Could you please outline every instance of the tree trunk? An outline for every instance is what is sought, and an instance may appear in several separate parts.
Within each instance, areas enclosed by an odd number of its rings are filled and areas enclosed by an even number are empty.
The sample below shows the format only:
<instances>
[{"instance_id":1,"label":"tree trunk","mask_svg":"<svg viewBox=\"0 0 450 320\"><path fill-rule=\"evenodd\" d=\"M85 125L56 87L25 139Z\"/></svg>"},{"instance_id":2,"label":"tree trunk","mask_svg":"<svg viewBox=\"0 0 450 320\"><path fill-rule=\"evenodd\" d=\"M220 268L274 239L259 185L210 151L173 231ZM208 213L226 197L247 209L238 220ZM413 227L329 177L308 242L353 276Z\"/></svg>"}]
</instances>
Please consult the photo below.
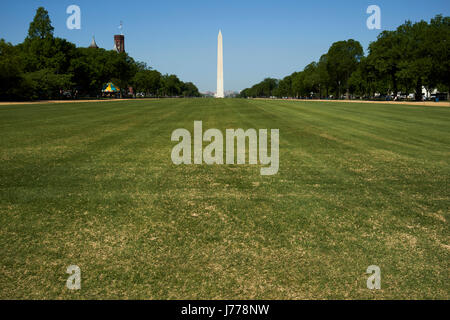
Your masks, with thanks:
<instances>
[{"instance_id":1,"label":"tree trunk","mask_svg":"<svg viewBox=\"0 0 450 320\"><path fill-rule=\"evenodd\" d=\"M394 95L396 96L398 92L397 83L395 75L395 72L392 73L393 90Z\"/></svg>"},{"instance_id":2,"label":"tree trunk","mask_svg":"<svg viewBox=\"0 0 450 320\"><path fill-rule=\"evenodd\" d=\"M447 90L448 88L447 95L447 101L450 101L450 85L449 83Z\"/></svg>"},{"instance_id":3,"label":"tree trunk","mask_svg":"<svg viewBox=\"0 0 450 320\"><path fill-rule=\"evenodd\" d=\"M418 82L417 80L416 89L415 100L417 101L421 101L422 99L422 82L420 78L419 78Z\"/></svg>"}]
</instances>

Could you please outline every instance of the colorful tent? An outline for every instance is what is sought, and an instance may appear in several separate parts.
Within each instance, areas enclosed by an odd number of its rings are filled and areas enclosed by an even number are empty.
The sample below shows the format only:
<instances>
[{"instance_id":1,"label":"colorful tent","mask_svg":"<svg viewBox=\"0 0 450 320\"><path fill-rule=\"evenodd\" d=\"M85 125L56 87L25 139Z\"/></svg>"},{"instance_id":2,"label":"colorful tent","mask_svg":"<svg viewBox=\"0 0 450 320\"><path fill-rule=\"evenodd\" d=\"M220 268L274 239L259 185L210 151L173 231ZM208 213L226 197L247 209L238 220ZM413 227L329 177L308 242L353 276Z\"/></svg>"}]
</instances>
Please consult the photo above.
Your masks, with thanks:
<instances>
[{"instance_id":1,"label":"colorful tent","mask_svg":"<svg viewBox=\"0 0 450 320\"><path fill-rule=\"evenodd\" d=\"M102 92L105 93L116 93L120 92L120 89L117 87L111 82L109 82L103 87Z\"/></svg>"}]
</instances>

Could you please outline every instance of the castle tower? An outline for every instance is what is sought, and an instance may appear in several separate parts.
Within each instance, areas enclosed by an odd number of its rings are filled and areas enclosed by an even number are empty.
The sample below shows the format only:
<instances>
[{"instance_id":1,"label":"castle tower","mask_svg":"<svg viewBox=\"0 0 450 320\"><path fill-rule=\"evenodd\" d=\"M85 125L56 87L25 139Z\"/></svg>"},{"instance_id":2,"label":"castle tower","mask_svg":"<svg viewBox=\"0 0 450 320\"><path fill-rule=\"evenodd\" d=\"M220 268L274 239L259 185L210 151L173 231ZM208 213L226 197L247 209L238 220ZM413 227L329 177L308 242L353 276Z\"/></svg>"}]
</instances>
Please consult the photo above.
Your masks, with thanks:
<instances>
[{"instance_id":1,"label":"castle tower","mask_svg":"<svg viewBox=\"0 0 450 320\"><path fill-rule=\"evenodd\" d=\"M119 53L125 52L125 40L124 35L114 35L114 49Z\"/></svg>"},{"instance_id":2,"label":"castle tower","mask_svg":"<svg viewBox=\"0 0 450 320\"><path fill-rule=\"evenodd\" d=\"M119 35L115 35L114 38L114 49L119 53L125 52L125 40L123 32L123 23L121 20L119 28L121 32L121 34Z\"/></svg>"}]
</instances>

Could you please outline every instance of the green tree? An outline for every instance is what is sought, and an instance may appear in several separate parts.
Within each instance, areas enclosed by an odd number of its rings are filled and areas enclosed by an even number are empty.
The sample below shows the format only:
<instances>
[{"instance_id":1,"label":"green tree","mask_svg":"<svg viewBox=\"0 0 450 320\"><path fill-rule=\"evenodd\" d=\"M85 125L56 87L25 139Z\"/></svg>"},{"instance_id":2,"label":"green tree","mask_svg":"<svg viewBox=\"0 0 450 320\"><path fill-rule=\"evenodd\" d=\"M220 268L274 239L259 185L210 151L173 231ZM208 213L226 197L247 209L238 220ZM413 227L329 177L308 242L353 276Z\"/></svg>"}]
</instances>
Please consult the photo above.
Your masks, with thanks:
<instances>
[{"instance_id":1,"label":"green tree","mask_svg":"<svg viewBox=\"0 0 450 320\"><path fill-rule=\"evenodd\" d=\"M450 100L450 43L450 17L443 17L442 15L438 15L431 20L427 32L425 45L428 49L431 57L431 67L427 76L427 81L426 86L429 88L441 88L447 92L447 100Z\"/></svg>"},{"instance_id":2,"label":"green tree","mask_svg":"<svg viewBox=\"0 0 450 320\"><path fill-rule=\"evenodd\" d=\"M342 87L347 89L347 97L349 97L349 87L348 80L357 67L359 62L363 55L363 49L360 43L352 39L336 42L331 46L327 54L327 70L331 80L338 92L338 99L340 97Z\"/></svg>"},{"instance_id":3,"label":"green tree","mask_svg":"<svg viewBox=\"0 0 450 320\"><path fill-rule=\"evenodd\" d=\"M181 82L176 75L169 75L167 74L162 76L161 81L162 84L160 90L161 95L171 97L179 96L181 93L181 87L182 83Z\"/></svg>"},{"instance_id":4,"label":"green tree","mask_svg":"<svg viewBox=\"0 0 450 320\"><path fill-rule=\"evenodd\" d=\"M323 54L325 55L322 55L318 63L317 68L317 72L319 80L319 96L323 98L324 92L327 99L329 95L329 90L331 86L331 81L327 68L328 62L328 58L327 54Z\"/></svg>"},{"instance_id":5,"label":"green tree","mask_svg":"<svg viewBox=\"0 0 450 320\"><path fill-rule=\"evenodd\" d=\"M270 97L274 95L273 92L277 87L278 85L278 81L277 79L269 78L265 78L259 85L259 96L264 97Z\"/></svg>"},{"instance_id":6,"label":"green tree","mask_svg":"<svg viewBox=\"0 0 450 320\"><path fill-rule=\"evenodd\" d=\"M291 97L292 95L292 77L290 76L286 76L286 77L279 81L277 92L277 96L282 98L285 97Z\"/></svg>"},{"instance_id":7,"label":"green tree","mask_svg":"<svg viewBox=\"0 0 450 320\"><path fill-rule=\"evenodd\" d=\"M406 22L397 29L398 37L402 39L398 44L404 51L404 53L398 63L398 69L396 76L404 92L409 93L414 89L416 100L422 100L422 87L425 83L428 75L430 74L432 66L432 58L428 53L428 49L426 46L426 40L428 24L424 21L416 23Z\"/></svg>"},{"instance_id":8,"label":"green tree","mask_svg":"<svg viewBox=\"0 0 450 320\"><path fill-rule=\"evenodd\" d=\"M23 92L24 88L29 89L23 76L23 65L20 59L17 48L10 43L5 42L3 38L0 41L0 100L21 100L21 96L29 94L27 89L27 93Z\"/></svg>"},{"instance_id":9,"label":"green tree","mask_svg":"<svg viewBox=\"0 0 450 320\"><path fill-rule=\"evenodd\" d=\"M333 92L339 97L345 88L348 98L350 93L363 97L374 97L375 93L397 94L399 89L406 93L416 92L416 100L422 99L422 86L429 90L436 88L450 92L450 18L438 15L429 22L421 21L416 23L406 22L393 31L384 31L380 33L376 41L369 44L369 53L367 57L363 57L363 50L359 42L352 39L333 43L327 54L322 55L318 63L313 62L305 67L303 71L295 72L279 81L276 87L271 90L271 94L280 97L303 97L308 96L312 93L316 96L322 97L325 92L327 97ZM242 91L240 97L260 97L268 95L264 81Z\"/></svg>"},{"instance_id":10,"label":"green tree","mask_svg":"<svg viewBox=\"0 0 450 320\"><path fill-rule=\"evenodd\" d=\"M307 65L303 71L304 75L304 88L307 96L310 97L318 96L319 94L320 76L318 70L318 63L314 62L313 62L308 65Z\"/></svg>"},{"instance_id":11,"label":"green tree","mask_svg":"<svg viewBox=\"0 0 450 320\"><path fill-rule=\"evenodd\" d=\"M149 94L154 96L157 95L158 91L161 87L161 75L157 70L153 70L143 69L145 70L138 71L135 76L132 82L137 93L138 92L143 92L148 95Z\"/></svg>"},{"instance_id":12,"label":"green tree","mask_svg":"<svg viewBox=\"0 0 450 320\"><path fill-rule=\"evenodd\" d=\"M51 25L51 21L47 10L43 7L39 7L36 12L36 14L33 20L30 24L28 32L28 38L31 39L39 38L42 39L54 37L53 36L54 27Z\"/></svg>"},{"instance_id":13,"label":"green tree","mask_svg":"<svg viewBox=\"0 0 450 320\"><path fill-rule=\"evenodd\" d=\"M446 90L450 90L450 81L449 77L450 63L450 18L438 15L429 23L422 21L415 23L407 21L394 31L384 31L378 37L377 41L370 44L368 57L376 72L379 78L384 80L389 83L388 92L393 91L395 95L400 88L407 93L415 91L417 100L422 99L422 86L428 89L434 88L445 83Z\"/></svg>"},{"instance_id":14,"label":"green tree","mask_svg":"<svg viewBox=\"0 0 450 320\"><path fill-rule=\"evenodd\" d=\"M399 45L401 40L396 31L384 31L377 37L377 41L373 42L369 45L369 53L368 57L371 63L376 67L376 71L379 79L382 79L388 83L390 88L394 93L398 93L398 82L397 73L399 70L399 61L401 60L404 53L403 45Z\"/></svg>"},{"instance_id":15,"label":"green tree","mask_svg":"<svg viewBox=\"0 0 450 320\"><path fill-rule=\"evenodd\" d=\"M129 56L126 52L118 53L113 51L109 51L110 57L109 66L112 74L112 78L115 82L121 89L120 96L122 97L123 92L128 86L135 75L137 71L137 68L134 59Z\"/></svg>"},{"instance_id":16,"label":"green tree","mask_svg":"<svg viewBox=\"0 0 450 320\"><path fill-rule=\"evenodd\" d=\"M70 89L72 85L71 78L71 74L56 74L55 70L49 69L44 69L33 72L25 74L25 77L29 85L30 89L31 99L55 99L60 97L60 90L65 90Z\"/></svg>"},{"instance_id":17,"label":"green tree","mask_svg":"<svg viewBox=\"0 0 450 320\"><path fill-rule=\"evenodd\" d=\"M44 8L40 7L30 25L27 37L23 43L14 46L0 39L0 99L5 100L42 99L55 98L59 97L62 90L78 91L79 96L98 96L105 82L113 81L121 90L126 90L130 85L134 85L136 89L146 91L152 95L161 94L173 96L200 96L197 87L191 83L183 83L174 75L167 76L163 79L160 73L150 67L144 62L137 62L126 53L118 53L113 50L106 50L98 48L79 48L64 39L53 37L53 29L48 13Z\"/></svg>"},{"instance_id":18,"label":"green tree","mask_svg":"<svg viewBox=\"0 0 450 320\"><path fill-rule=\"evenodd\" d=\"M306 93L305 87L304 84L304 73L302 72L295 72L291 75L292 79L292 96L295 98L299 98L305 95Z\"/></svg>"},{"instance_id":19,"label":"green tree","mask_svg":"<svg viewBox=\"0 0 450 320\"><path fill-rule=\"evenodd\" d=\"M191 82L187 82L182 84L182 95L185 97L199 97L201 96L199 92L197 87Z\"/></svg>"}]
</instances>

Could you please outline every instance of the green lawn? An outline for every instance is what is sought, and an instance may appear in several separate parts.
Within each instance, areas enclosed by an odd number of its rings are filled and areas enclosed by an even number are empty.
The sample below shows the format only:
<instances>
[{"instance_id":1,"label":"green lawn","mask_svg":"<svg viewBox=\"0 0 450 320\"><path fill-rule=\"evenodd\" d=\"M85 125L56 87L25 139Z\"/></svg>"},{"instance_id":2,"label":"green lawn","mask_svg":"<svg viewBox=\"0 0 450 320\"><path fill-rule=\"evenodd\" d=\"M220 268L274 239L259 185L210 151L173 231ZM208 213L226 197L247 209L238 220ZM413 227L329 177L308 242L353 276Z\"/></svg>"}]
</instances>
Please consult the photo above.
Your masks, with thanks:
<instances>
[{"instance_id":1,"label":"green lawn","mask_svg":"<svg viewBox=\"0 0 450 320\"><path fill-rule=\"evenodd\" d=\"M65 299L93 298L158 299L299 299L322 298L341 299L358 298L363 299L450 298L450 242L449 221L450 191L450 108L389 105L223 99L169 99L92 103L0 106L0 299ZM258 165L173 165L170 156L175 142L170 141L172 130L185 128L192 132L194 120L203 120L203 128L280 129L280 169L276 176L261 176ZM72 292L66 288L67 266L79 265L82 273L82 290ZM368 265L378 265L381 269L381 290L370 291L366 286Z\"/></svg>"}]
</instances>

